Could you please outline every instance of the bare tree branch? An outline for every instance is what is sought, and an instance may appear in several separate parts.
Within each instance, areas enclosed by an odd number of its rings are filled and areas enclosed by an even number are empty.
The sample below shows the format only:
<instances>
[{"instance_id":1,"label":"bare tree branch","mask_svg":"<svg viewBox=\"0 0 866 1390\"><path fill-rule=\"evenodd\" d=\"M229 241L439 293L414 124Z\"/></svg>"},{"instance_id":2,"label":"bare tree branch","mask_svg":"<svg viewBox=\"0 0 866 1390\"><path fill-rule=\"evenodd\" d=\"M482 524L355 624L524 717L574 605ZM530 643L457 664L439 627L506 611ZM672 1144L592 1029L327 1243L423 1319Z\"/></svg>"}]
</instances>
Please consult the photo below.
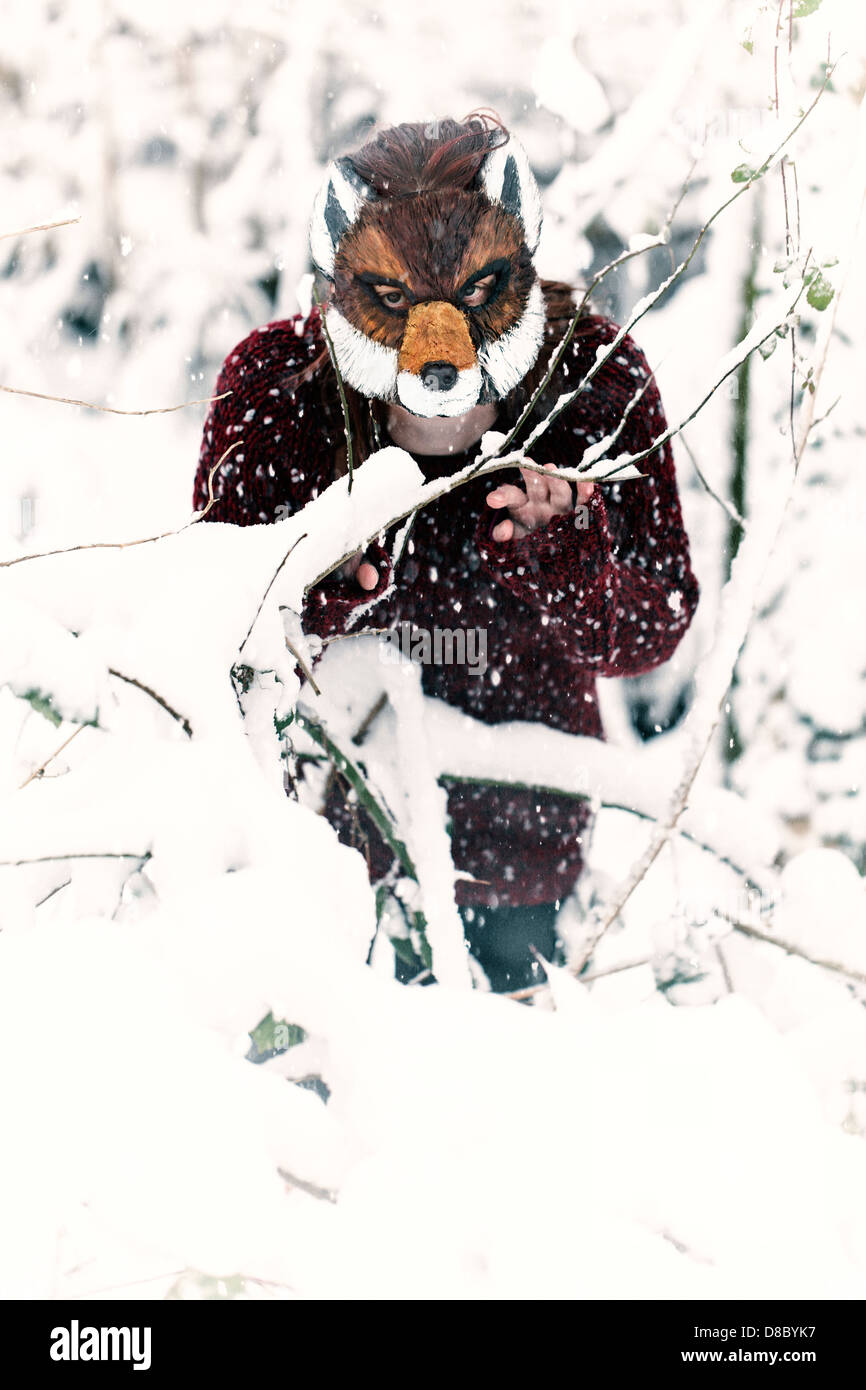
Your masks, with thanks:
<instances>
[{"instance_id":1,"label":"bare tree branch","mask_svg":"<svg viewBox=\"0 0 866 1390\"><path fill-rule=\"evenodd\" d=\"M321 691L307 663L302 656L291 643L287 636L285 642L287 648L298 664L304 677L317 696L321 696Z\"/></svg>"},{"instance_id":2,"label":"bare tree branch","mask_svg":"<svg viewBox=\"0 0 866 1390\"><path fill-rule=\"evenodd\" d=\"M18 867L32 864L95 859L128 859L139 860L142 865L148 862L151 857L151 851L139 852L90 852L68 853L38 856L13 860L0 860L0 867Z\"/></svg>"},{"instance_id":3,"label":"bare tree branch","mask_svg":"<svg viewBox=\"0 0 866 1390\"><path fill-rule=\"evenodd\" d=\"M35 769L29 775L20 785L18 789L22 789L31 782L41 777L50 763L78 736L87 725L79 725L64 741L60 746L56 749Z\"/></svg>"},{"instance_id":4,"label":"bare tree branch","mask_svg":"<svg viewBox=\"0 0 866 1390\"><path fill-rule=\"evenodd\" d=\"M312 290L312 295L320 311L320 321L332 366L336 377L341 404L344 424L344 432L346 444L346 458L348 478L348 493L352 491L354 472L354 458L352 433L347 399L342 374L339 367L336 354L318 293L313 283Z\"/></svg>"},{"instance_id":5,"label":"bare tree branch","mask_svg":"<svg viewBox=\"0 0 866 1390\"><path fill-rule=\"evenodd\" d=\"M525 423L529 419L560 364L571 341L592 293L605 278L631 259L651 249L656 249L667 244L668 221L665 225L665 234L646 242L634 250L626 250L599 270L584 292L570 321L569 326L552 356L547 370L518 420L501 444L497 452L506 454Z\"/></svg>"},{"instance_id":6,"label":"bare tree branch","mask_svg":"<svg viewBox=\"0 0 866 1390\"><path fill-rule=\"evenodd\" d=\"M680 432L680 440L690 460L699 480L706 491L726 513L729 518L744 531L748 529L746 521L732 503L728 501L715 491L703 473L693 452L686 439L685 434Z\"/></svg>"},{"instance_id":7,"label":"bare tree branch","mask_svg":"<svg viewBox=\"0 0 866 1390\"><path fill-rule=\"evenodd\" d=\"M124 549L152 543L178 535L199 522L208 514L215 501L212 484L214 476L228 455L244 441L239 439L230 445L211 469L208 478L208 503L200 513L196 513L181 527L151 536L124 542L94 542L59 548L46 552L35 553L0 561L0 568L13 566L24 562L95 549Z\"/></svg>"},{"instance_id":8,"label":"bare tree branch","mask_svg":"<svg viewBox=\"0 0 866 1390\"><path fill-rule=\"evenodd\" d=\"M243 640L238 650L238 654L241 655L270 592L280 573L291 555L300 542L306 538L306 532L295 540L284 555L271 578L263 594Z\"/></svg>"},{"instance_id":9,"label":"bare tree branch","mask_svg":"<svg viewBox=\"0 0 866 1390\"><path fill-rule=\"evenodd\" d=\"M799 946L762 931L749 924L728 919L731 923L733 930L750 939L773 946L789 955L794 956L827 971L838 974L859 984L866 985L866 974L855 970L840 963L812 955Z\"/></svg>"},{"instance_id":10,"label":"bare tree branch","mask_svg":"<svg viewBox=\"0 0 866 1390\"><path fill-rule=\"evenodd\" d=\"M40 224L28 227L15 231L0 233L0 240L20 237L29 234L42 231L46 231L65 226L77 224L82 220L80 215L75 217L45 224Z\"/></svg>"},{"instance_id":11,"label":"bare tree branch","mask_svg":"<svg viewBox=\"0 0 866 1390\"><path fill-rule=\"evenodd\" d=\"M652 957L643 957L636 960L626 961L606 969L582 974L579 981L583 984L588 984L604 978L652 964ZM506 993L504 997L520 1002L545 994L550 991L550 986L546 981L514 991Z\"/></svg>"},{"instance_id":12,"label":"bare tree branch","mask_svg":"<svg viewBox=\"0 0 866 1390\"><path fill-rule=\"evenodd\" d=\"M170 407L143 409L124 409L101 405L73 398L67 398L0 384L0 392L58 403L64 403L100 412L126 416L146 416L171 413L199 404L208 404L226 398L231 392L225 392L217 396L185 401Z\"/></svg>"},{"instance_id":13,"label":"bare tree branch","mask_svg":"<svg viewBox=\"0 0 866 1390\"><path fill-rule=\"evenodd\" d=\"M193 734L192 728L187 718L174 709L164 698L151 688L135 678L124 674L109 666L109 674L122 681L136 688L148 696L176 721L180 724L187 736L191 738Z\"/></svg>"}]
</instances>

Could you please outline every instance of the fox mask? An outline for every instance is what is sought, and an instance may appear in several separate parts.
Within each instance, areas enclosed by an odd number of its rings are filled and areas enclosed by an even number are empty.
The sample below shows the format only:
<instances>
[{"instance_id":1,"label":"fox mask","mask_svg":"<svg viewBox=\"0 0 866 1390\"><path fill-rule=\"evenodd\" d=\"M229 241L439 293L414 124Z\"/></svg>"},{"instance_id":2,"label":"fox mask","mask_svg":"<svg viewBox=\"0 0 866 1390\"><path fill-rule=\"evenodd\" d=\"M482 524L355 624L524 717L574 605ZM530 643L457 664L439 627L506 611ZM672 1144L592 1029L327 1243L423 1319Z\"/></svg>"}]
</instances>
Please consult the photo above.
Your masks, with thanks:
<instances>
[{"instance_id":1,"label":"fox mask","mask_svg":"<svg viewBox=\"0 0 866 1390\"><path fill-rule=\"evenodd\" d=\"M536 361L544 333L545 313L542 291L532 261L541 228L541 197L523 150L513 138L485 155L473 188L429 191L394 198L380 197L362 181L347 158L332 163L314 205L310 239L314 264L334 284L325 318L340 371L347 382L363 395L397 403L421 417L462 415L478 403L498 400L510 393Z\"/></svg>"}]
</instances>

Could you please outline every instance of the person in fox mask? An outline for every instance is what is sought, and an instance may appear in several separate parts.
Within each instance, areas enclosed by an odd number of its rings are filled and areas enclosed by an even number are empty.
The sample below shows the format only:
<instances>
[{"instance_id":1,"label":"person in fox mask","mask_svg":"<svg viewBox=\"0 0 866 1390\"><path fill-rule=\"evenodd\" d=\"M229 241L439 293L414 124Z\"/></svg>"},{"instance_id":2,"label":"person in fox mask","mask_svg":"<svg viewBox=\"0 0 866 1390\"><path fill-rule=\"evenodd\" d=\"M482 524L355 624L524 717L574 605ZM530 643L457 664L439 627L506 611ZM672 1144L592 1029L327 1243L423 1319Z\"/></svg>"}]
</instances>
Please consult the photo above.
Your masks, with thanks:
<instances>
[{"instance_id":1,"label":"person in fox mask","mask_svg":"<svg viewBox=\"0 0 866 1390\"><path fill-rule=\"evenodd\" d=\"M327 287L324 308L259 328L229 354L216 383L216 400L206 421L193 502L204 509L211 471L228 446L242 442L215 472L209 521L257 525L299 510L346 470L344 420L331 349L344 384L356 463L389 442L411 452L427 479L456 472L474 457L486 430L510 431L534 397L577 308L568 285L540 280L533 265L542 219L541 198L524 151L497 120L477 113L462 122L410 123L383 130L360 150L331 164L314 205L310 237L313 263ZM544 473L523 469L477 477L422 510L396 563L387 537L308 592L302 616L305 631L324 637L371 628L403 633L463 628L486 634L486 667L429 662L423 666L423 690L487 723L526 721L602 739L595 678L638 675L669 659L690 622L698 599L668 443L644 458L639 480L570 484L556 469L577 465L588 447L617 431L614 453L639 453L666 429L660 398L644 356L629 336L623 336L586 388L575 395L531 451ZM469 947L495 990L515 989L537 978L531 946L550 959L556 948L556 912L579 878L588 813L584 802L543 790L463 783L450 786L448 806L458 899ZM587 309L523 429L523 439L617 338L617 326ZM325 811L343 839L365 849L374 882L389 873L392 858L370 822L346 801L335 778Z\"/></svg>"}]
</instances>

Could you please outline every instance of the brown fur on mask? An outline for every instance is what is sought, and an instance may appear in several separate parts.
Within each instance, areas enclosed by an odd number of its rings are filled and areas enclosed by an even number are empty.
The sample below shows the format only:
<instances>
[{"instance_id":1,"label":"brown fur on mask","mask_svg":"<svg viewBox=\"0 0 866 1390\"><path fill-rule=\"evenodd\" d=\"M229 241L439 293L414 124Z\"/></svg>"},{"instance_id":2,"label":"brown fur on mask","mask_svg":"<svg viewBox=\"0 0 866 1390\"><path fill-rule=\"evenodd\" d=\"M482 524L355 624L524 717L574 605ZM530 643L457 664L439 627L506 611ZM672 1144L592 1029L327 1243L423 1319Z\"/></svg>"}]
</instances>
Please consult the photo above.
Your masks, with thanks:
<instances>
[{"instance_id":1,"label":"brown fur on mask","mask_svg":"<svg viewBox=\"0 0 866 1390\"><path fill-rule=\"evenodd\" d=\"M336 252L333 303L353 326L370 339L401 351L412 310L390 308L381 302L370 284L359 277L375 275L402 283L416 305L424 303L453 306L465 319L469 337L476 351L483 343L497 340L521 317L535 274L519 220L477 192L449 191L390 200L379 200L366 204L340 243ZM458 293L472 275L495 261L506 261L507 268L488 303L471 309L460 305Z\"/></svg>"}]
</instances>

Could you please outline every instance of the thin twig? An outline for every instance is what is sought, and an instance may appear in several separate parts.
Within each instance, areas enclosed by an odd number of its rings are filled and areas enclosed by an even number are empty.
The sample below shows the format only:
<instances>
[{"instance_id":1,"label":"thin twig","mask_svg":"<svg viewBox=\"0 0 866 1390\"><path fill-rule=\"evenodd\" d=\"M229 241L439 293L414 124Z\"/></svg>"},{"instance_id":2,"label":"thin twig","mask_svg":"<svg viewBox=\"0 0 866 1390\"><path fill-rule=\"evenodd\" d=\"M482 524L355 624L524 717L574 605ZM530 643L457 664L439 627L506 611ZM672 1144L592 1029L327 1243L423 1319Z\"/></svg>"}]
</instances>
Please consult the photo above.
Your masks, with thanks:
<instances>
[{"instance_id":1,"label":"thin twig","mask_svg":"<svg viewBox=\"0 0 866 1390\"><path fill-rule=\"evenodd\" d=\"M568 327L551 358L547 371L515 424L499 446L494 457L507 453L523 426L530 417L560 364L571 341L591 295L600 283L611 273L636 256L665 245L665 240L661 237L633 251L627 250L603 267L595 276L581 298L572 316ZM479 470L487 458L483 458L478 464Z\"/></svg>"},{"instance_id":2,"label":"thin twig","mask_svg":"<svg viewBox=\"0 0 866 1390\"><path fill-rule=\"evenodd\" d=\"M321 696L321 690L313 676L309 666L302 656L291 643L288 637L285 637L285 644L290 654L294 657L300 668L303 675L317 696Z\"/></svg>"},{"instance_id":3,"label":"thin twig","mask_svg":"<svg viewBox=\"0 0 866 1390\"><path fill-rule=\"evenodd\" d=\"M353 444L351 426L347 399L342 375L338 363L333 343L315 284L312 285L312 295L320 311L320 321L331 361L336 377L343 415L347 457L348 487L348 492L351 493L353 484L354 464Z\"/></svg>"},{"instance_id":4,"label":"thin twig","mask_svg":"<svg viewBox=\"0 0 866 1390\"><path fill-rule=\"evenodd\" d=\"M41 899L34 904L34 908L39 908L52 898L55 894L71 884L72 880L68 879L57 885Z\"/></svg>"},{"instance_id":5,"label":"thin twig","mask_svg":"<svg viewBox=\"0 0 866 1390\"><path fill-rule=\"evenodd\" d=\"M202 520L210 511L214 505L216 500L213 489L213 482L216 474L229 454L243 442L242 438L235 441L227 448L208 472L207 486L208 500L204 508L194 518L195 522ZM194 524L191 522L186 525Z\"/></svg>"},{"instance_id":6,"label":"thin twig","mask_svg":"<svg viewBox=\"0 0 866 1390\"><path fill-rule=\"evenodd\" d=\"M613 975L652 964L651 956L621 963L603 970L588 972L579 976L580 984L588 984ZM550 991L549 983L544 982L507 993L503 997L520 1002Z\"/></svg>"},{"instance_id":7,"label":"thin twig","mask_svg":"<svg viewBox=\"0 0 866 1390\"><path fill-rule=\"evenodd\" d=\"M180 724L187 736L191 738L193 733L189 720L172 707L166 700L155 691L136 678L124 674L109 666L108 673L118 679L136 688L148 696L176 721Z\"/></svg>"},{"instance_id":8,"label":"thin twig","mask_svg":"<svg viewBox=\"0 0 866 1390\"><path fill-rule=\"evenodd\" d=\"M31 864L98 859L132 859L141 861L142 865L151 859L151 851L142 852L90 852L68 853L38 856L13 860L0 860L0 867L17 867Z\"/></svg>"},{"instance_id":9,"label":"thin twig","mask_svg":"<svg viewBox=\"0 0 866 1390\"><path fill-rule=\"evenodd\" d=\"M238 655L241 655L270 592L275 582L289 558L301 541L307 538L307 533L303 533L291 545L284 555L271 578L264 592L244 638L238 650Z\"/></svg>"},{"instance_id":10,"label":"thin twig","mask_svg":"<svg viewBox=\"0 0 866 1390\"><path fill-rule=\"evenodd\" d=\"M800 947L790 942L777 938L750 925L728 918L734 931L749 938L775 947L790 955L800 958L811 964L833 973L839 974L861 985L866 985L866 974L852 969L839 963L811 955Z\"/></svg>"},{"instance_id":11,"label":"thin twig","mask_svg":"<svg viewBox=\"0 0 866 1390\"><path fill-rule=\"evenodd\" d=\"M135 1279L87 1290L87 1297L95 1298L129 1288L135 1288L141 1285L154 1283L161 1280L172 1278L176 1281L188 1271L184 1268ZM62 1277L66 1280L93 1261L92 1259L86 1261L82 1264L74 1267L70 1270L64 1271Z\"/></svg>"},{"instance_id":12,"label":"thin twig","mask_svg":"<svg viewBox=\"0 0 866 1390\"><path fill-rule=\"evenodd\" d=\"M727 960L723 949L721 943L715 943L715 951L721 970L724 983L728 994L735 993L734 987Z\"/></svg>"},{"instance_id":13,"label":"thin twig","mask_svg":"<svg viewBox=\"0 0 866 1390\"><path fill-rule=\"evenodd\" d=\"M691 448L686 439L685 434L681 432L680 439L698 477L705 490L718 504L732 521L743 530L747 530L747 523L733 504L725 499L715 491L703 473Z\"/></svg>"},{"instance_id":14,"label":"thin twig","mask_svg":"<svg viewBox=\"0 0 866 1390\"><path fill-rule=\"evenodd\" d=\"M334 1190L321 1187L297 1176L278 1166L277 1173L289 1186L299 1190L314 1198L336 1204L338 1194ZM278 1285L276 1287L286 1287Z\"/></svg>"},{"instance_id":15,"label":"thin twig","mask_svg":"<svg viewBox=\"0 0 866 1390\"><path fill-rule=\"evenodd\" d=\"M391 631L389 627L377 627L375 628L364 628L349 632L343 633L336 632L320 639L323 648L326 648L334 643L342 641L353 640L358 637L382 635Z\"/></svg>"},{"instance_id":16,"label":"thin twig","mask_svg":"<svg viewBox=\"0 0 866 1390\"><path fill-rule=\"evenodd\" d=\"M832 403L822 415L814 419L810 426L810 430L814 430L821 424L825 422L828 417L840 402L842 398L840 394Z\"/></svg>"},{"instance_id":17,"label":"thin twig","mask_svg":"<svg viewBox=\"0 0 866 1390\"><path fill-rule=\"evenodd\" d=\"M59 747L55 750L21 783L18 789L22 789L34 780L41 778L48 765L80 734L85 727L91 727L88 725L79 725L65 740Z\"/></svg>"},{"instance_id":18,"label":"thin twig","mask_svg":"<svg viewBox=\"0 0 866 1390\"><path fill-rule=\"evenodd\" d=\"M387 703L387 694L383 691L362 721L352 738L352 743L356 746L362 746L370 729Z\"/></svg>"},{"instance_id":19,"label":"thin twig","mask_svg":"<svg viewBox=\"0 0 866 1390\"><path fill-rule=\"evenodd\" d=\"M29 234L42 231L46 231L65 226L77 224L82 220L80 215L73 218L66 219L46 224L40 224L24 228L17 231L0 233L0 240L20 237Z\"/></svg>"},{"instance_id":20,"label":"thin twig","mask_svg":"<svg viewBox=\"0 0 866 1390\"><path fill-rule=\"evenodd\" d=\"M699 161L697 155L693 160L689 170L681 186L680 191L664 222L661 236L667 243L674 219L691 185L692 178Z\"/></svg>"},{"instance_id":21,"label":"thin twig","mask_svg":"<svg viewBox=\"0 0 866 1390\"><path fill-rule=\"evenodd\" d=\"M89 550L106 549L124 549L153 543L176 536L198 523L206 516L214 502L212 483L214 475L225 459L243 440L237 440L227 448L210 471L208 481L209 502L200 513L196 513L181 527L151 536L124 542L93 542L15 557L7 560L0 560L0 568L9 567L26 562Z\"/></svg>"},{"instance_id":22,"label":"thin twig","mask_svg":"<svg viewBox=\"0 0 866 1390\"><path fill-rule=\"evenodd\" d=\"M213 403L233 393L225 392L218 396L189 400L170 407L143 409L122 409L94 403L74 398L67 398L0 384L0 392L58 403L64 403L100 412L126 416L148 416L175 412L190 406Z\"/></svg>"}]
</instances>

